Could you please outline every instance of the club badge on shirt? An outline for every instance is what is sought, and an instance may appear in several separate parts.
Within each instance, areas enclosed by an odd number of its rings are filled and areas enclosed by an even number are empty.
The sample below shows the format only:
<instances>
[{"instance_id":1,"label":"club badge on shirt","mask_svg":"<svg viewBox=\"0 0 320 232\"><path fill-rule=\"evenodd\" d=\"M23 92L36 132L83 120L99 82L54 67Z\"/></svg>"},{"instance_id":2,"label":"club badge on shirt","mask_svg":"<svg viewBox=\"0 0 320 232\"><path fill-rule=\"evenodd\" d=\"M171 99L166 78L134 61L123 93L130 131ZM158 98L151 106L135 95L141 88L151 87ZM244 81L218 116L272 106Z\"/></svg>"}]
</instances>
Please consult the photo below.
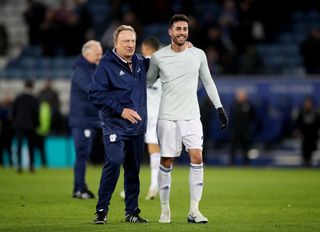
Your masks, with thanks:
<instances>
[{"instance_id":1,"label":"club badge on shirt","mask_svg":"<svg viewBox=\"0 0 320 232\"><path fill-rule=\"evenodd\" d=\"M91 134L91 131L89 129L85 129L84 132L84 134L86 138L90 138Z\"/></svg>"},{"instance_id":2,"label":"club badge on shirt","mask_svg":"<svg viewBox=\"0 0 320 232\"><path fill-rule=\"evenodd\" d=\"M115 134L111 134L109 138L110 138L110 142L115 142L117 138L117 135Z\"/></svg>"}]
</instances>

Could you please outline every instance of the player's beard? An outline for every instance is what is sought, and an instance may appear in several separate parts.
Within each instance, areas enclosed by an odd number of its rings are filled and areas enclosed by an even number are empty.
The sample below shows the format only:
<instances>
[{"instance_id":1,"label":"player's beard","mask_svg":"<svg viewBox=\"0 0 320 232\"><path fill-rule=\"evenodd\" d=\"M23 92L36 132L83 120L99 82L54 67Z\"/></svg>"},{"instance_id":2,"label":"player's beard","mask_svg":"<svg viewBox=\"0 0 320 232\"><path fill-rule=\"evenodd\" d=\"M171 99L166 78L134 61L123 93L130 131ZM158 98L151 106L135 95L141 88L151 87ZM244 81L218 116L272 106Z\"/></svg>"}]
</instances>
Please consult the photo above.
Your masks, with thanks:
<instances>
[{"instance_id":1,"label":"player's beard","mask_svg":"<svg viewBox=\"0 0 320 232\"><path fill-rule=\"evenodd\" d=\"M182 46L186 43L187 37L188 36L180 36L184 38L183 39L179 39L178 36L174 36L176 37L173 37L173 42L178 46Z\"/></svg>"}]
</instances>

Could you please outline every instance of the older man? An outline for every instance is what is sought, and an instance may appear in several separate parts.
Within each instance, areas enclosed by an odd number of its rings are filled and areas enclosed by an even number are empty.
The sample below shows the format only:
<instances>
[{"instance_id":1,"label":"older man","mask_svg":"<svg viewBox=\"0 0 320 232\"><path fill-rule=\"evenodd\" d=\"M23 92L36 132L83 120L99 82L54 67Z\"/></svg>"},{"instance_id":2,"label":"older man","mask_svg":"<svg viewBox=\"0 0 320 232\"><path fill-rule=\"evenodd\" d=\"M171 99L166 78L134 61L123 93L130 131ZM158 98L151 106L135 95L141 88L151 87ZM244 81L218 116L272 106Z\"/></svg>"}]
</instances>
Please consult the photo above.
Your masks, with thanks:
<instances>
[{"instance_id":1,"label":"older man","mask_svg":"<svg viewBox=\"0 0 320 232\"><path fill-rule=\"evenodd\" d=\"M69 125L72 129L72 135L75 143L76 159L74 167L74 181L73 198L86 199L90 199L94 198L94 194L89 190L85 182L86 162L92 152L93 144L97 137L97 132L100 127L98 114L98 110L88 99L88 93L91 82L92 82L93 74L99 62L102 55L102 48L99 42L91 40L83 45L82 51L82 55L79 56L75 62L71 83Z\"/></svg>"},{"instance_id":2,"label":"older man","mask_svg":"<svg viewBox=\"0 0 320 232\"><path fill-rule=\"evenodd\" d=\"M141 56L135 53L136 43L136 34L132 26L122 25L114 31L114 49L107 51L98 66L89 94L89 98L100 110L99 116L103 123L103 129L105 149L105 164L103 168L98 195L99 199L96 208L96 216L93 223L100 224L105 224L111 198L117 183L119 176L121 163L123 163L124 171L125 211L125 222L145 223L149 222L139 216L138 200L140 189L139 171L144 147L144 134L146 130L147 117L146 96L146 70L148 66L148 61Z\"/></svg>"}]
</instances>

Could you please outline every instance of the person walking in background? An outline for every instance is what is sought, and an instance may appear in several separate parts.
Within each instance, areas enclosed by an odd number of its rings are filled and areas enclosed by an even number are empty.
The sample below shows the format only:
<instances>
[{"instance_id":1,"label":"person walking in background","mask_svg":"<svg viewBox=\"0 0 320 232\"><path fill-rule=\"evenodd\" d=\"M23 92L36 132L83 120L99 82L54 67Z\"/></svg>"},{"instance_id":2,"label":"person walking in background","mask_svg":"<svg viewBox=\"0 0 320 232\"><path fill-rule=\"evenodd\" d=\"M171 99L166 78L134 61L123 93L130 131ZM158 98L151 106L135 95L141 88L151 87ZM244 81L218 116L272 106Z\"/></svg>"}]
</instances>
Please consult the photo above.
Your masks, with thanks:
<instances>
[{"instance_id":1,"label":"person walking in background","mask_svg":"<svg viewBox=\"0 0 320 232\"><path fill-rule=\"evenodd\" d=\"M236 89L235 99L231 106L230 113L230 121L231 139L230 156L229 165L235 165L236 161L236 151L241 150L243 154L243 164L248 165L250 162L248 155L248 153L252 140L253 129L255 121L255 111L253 105L249 102L246 90L242 88Z\"/></svg>"},{"instance_id":2,"label":"person walking in background","mask_svg":"<svg viewBox=\"0 0 320 232\"><path fill-rule=\"evenodd\" d=\"M49 134L51 122L51 109L49 103L45 101L41 101L39 107L39 125L36 130L36 134L35 147L39 149L41 161L41 163L43 167L47 167L47 162L45 146L45 141L48 134Z\"/></svg>"},{"instance_id":3,"label":"person walking in background","mask_svg":"<svg viewBox=\"0 0 320 232\"><path fill-rule=\"evenodd\" d=\"M74 185L72 197L82 199L91 199L95 198L94 194L89 190L85 180L86 167L86 163L92 152L94 142L97 138L97 134L100 127L100 122L98 114L98 109L89 101L88 96L90 86L93 79L93 75L102 55L102 48L100 43L91 39L82 46L82 54L76 59L73 70L71 81L69 125L71 128L72 136L74 141L76 154L76 158L74 166Z\"/></svg>"},{"instance_id":4,"label":"person walking in background","mask_svg":"<svg viewBox=\"0 0 320 232\"><path fill-rule=\"evenodd\" d=\"M119 177L121 164L123 163L124 173L125 209L125 222L145 223L149 222L139 216L138 200L140 191L140 182L139 178L140 166L144 149L144 135L146 130L147 118L146 95L146 72L149 61L140 55L135 53L136 43L136 34L134 30L131 26L121 25L114 31L114 49L106 51L97 68L91 88L89 92L89 98L100 110L99 114L103 124L102 129L103 129L105 149L105 163L102 172L98 194L99 198L96 207L96 216L94 220L94 224L104 224L106 221L111 197L114 191Z\"/></svg>"},{"instance_id":5,"label":"person walking in background","mask_svg":"<svg viewBox=\"0 0 320 232\"><path fill-rule=\"evenodd\" d=\"M159 110L161 95L161 83L159 78L153 85L147 88L147 105L148 117L147 130L145 136L145 141L148 147L148 152L150 156L151 181L150 185L149 190L146 196L146 200L150 200L154 199L157 195L158 191L158 174L160 162L160 148L158 142L156 131L156 127L158 114ZM151 37L146 39L142 42L141 52L145 58L150 58L152 54L158 50L160 46L159 41L155 38Z\"/></svg>"},{"instance_id":6,"label":"person walking in background","mask_svg":"<svg viewBox=\"0 0 320 232\"><path fill-rule=\"evenodd\" d=\"M12 101L11 97L7 96L5 96L5 98L0 103L0 165L4 165L4 153L6 150L8 157L9 164L12 168L13 164L12 143L14 134L13 129L11 113L12 107Z\"/></svg>"},{"instance_id":7,"label":"person walking in background","mask_svg":"<svg viewBox=\"0 0 320 232\"><path fill-rule=\"evenodd\" d=\"M221 123L221 129L226 129L228 120L224 111L215 85L210 74L205 53L196 47L188 48L186 42L188 35L188 26L189 20L185 15L179 14L173 16L169 23L169 34L171 38L171 44L154 53L150 61L150 66L147 74L148 80L148 86L152 85L159 76L162 86L162 92L157 127L157 133L160 145L160 153L161 155L160 168L158 175L159 187L159 192L161 207L160 223L171 223L171 214L169 201L171 188L171 172L174 158L180 156L183 142L190 157L190 170L189 174L190 196L190 208L187 220L190 223L207 223L208 219L202 215L199 209L199 203L201 199L203 188L203 168L202 151L203 135L198 103L197 96L198 79L201 79L212 102L217 110Z\"/></svg>"},{"instance_id":8,"label":"person walking in background","mask_svg":"<svg viewBox=\"0 0 320 232\"><path fill-rule=\"evenodd\" d=\"M33 94L34 82L31 80L26 80L24 83L24 92L17 96L15 100L14 100L12 112L13 124L17 141L17 152L18 168L18 172L22 172L22 146L23 140L25 137L28 141L29 159L29 168L30 172L34 172L34 150L36 135L36 129L39 124L39 101Z\"/></svg>"},{"instance_id":9,"label":"person walking in background","mask_svg":"<svg viewBox=\"0 0 320 232\"><path fill-rule=\"evenodd\" d=\"M297 119L297 126L302 138L302 154L303 166L308 167L312 166L311 165L312 158L312 154L317 148L317 144L319 136L320 122L320 116L314 106L314 102L312 98L309 97L304 100L302 108L299 113Z\"/></svg>"}]
</instances>

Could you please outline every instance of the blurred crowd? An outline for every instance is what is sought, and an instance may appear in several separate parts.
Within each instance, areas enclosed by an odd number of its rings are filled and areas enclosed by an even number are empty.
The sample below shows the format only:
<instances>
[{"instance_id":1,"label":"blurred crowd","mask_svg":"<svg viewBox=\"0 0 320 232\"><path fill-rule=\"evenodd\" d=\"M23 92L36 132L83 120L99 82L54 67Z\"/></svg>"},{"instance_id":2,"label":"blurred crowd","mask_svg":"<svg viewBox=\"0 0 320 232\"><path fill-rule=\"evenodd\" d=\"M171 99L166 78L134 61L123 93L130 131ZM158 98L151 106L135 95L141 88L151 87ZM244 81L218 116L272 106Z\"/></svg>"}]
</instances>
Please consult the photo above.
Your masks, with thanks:
<instances>
[{"instance_id":1,"label":"blurred crowd","mask_svg":"<svg viewBox=\"0 0 320 232\"><path fill-rule=\"evenodd\" d=\"M173 14L182 12L191 18L189 39L193 44L206 52L211 72L215 74L258 74L264 72L264 64L257 50L257 44L270 42L289 23L293 12L300 10L320 10L320 5L319 1L307 0L302 2L297 0L285 0L281 1L269 0L205 0L201 1L189 0L160 0L152 1L142 0L138 1L120 0L93 1L77 0L60 0L58 6L54 8L48 6L40 0L28 0L28 6L23 16L28 27L29 45L40 48L43 56L74 56L80 53L81 45L89 39L95 39L101 41L104 49L112 47L112 33L117 26L121 24L133 25L138 35L138 46L145 36L162 31L160 42L167 43L166 22ZM319 60L320 48L319 29L315 29L301 46L301 53L307 73L319 73ZM95 9L104 6L106 10L104 17L97 24ZM6 38L3 28L0 27L0 36ZM4 50L6 39L0 45L0 51ZM100 4L94 6L95 2Z\"/></svg>"}]
</instances>

